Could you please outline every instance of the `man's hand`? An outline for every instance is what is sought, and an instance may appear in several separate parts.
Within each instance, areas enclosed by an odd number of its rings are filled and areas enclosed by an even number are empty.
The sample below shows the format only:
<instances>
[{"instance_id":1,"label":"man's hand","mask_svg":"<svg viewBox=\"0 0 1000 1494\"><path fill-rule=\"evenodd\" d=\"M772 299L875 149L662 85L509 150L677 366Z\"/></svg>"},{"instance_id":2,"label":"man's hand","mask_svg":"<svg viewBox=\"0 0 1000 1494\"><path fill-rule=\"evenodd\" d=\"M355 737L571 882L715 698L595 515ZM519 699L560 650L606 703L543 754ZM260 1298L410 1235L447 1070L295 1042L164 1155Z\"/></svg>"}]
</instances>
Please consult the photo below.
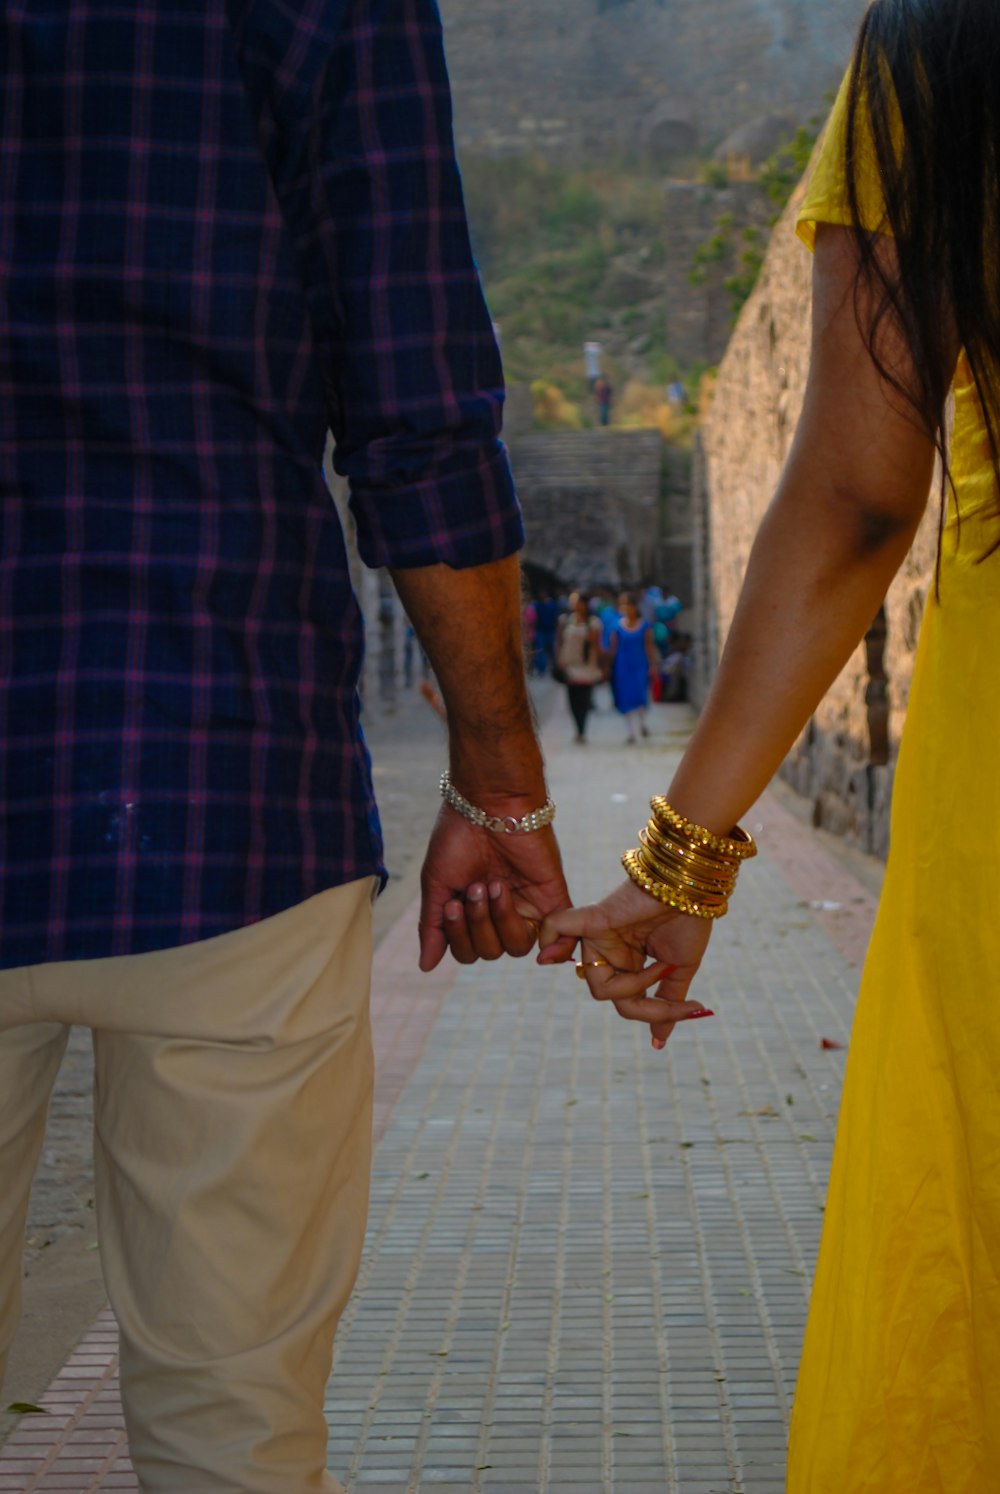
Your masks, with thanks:
<instances>
[{"instance_id":1,"label":"man's hand","mask_svg":"<svg viewBox=\"0 0 1000 1494\"><path fill-rule=\"evenodd\" d=\"M677 1022L712 1015L701 1003L686 1001L688 989L702 959L712 928L710 921L681 914L660 903L627 880L599 903L552 914L541 925L539 963L548 964L564 958L565 937L581 940L580 960L584 963L587 983L596 1000L611 1000L622 1017L649 1023L654 1047L663 1048ZM651 985L657 986L652 997L642 994Z\"/></svg>"},{"instance_id":2,"label":"man's hand","mask_svg":"<svg viewBox=\"0 0 1000 1494\"><path fill-rule=\"evenodd\" d=\"M504 954L523 956L534 947L541 923L549 916L571 907L555 836L550 827L524 834L503 834L474 826L449 806L442 806L428 849L421 876L420 969L426 972L436 967L448 949L459 963L468 964L480 959L493 960ZM570 958L575 942L572 938L554 939L550 957L553 962Z\"/></svg>"},{"instance_id":3,"label":"man's hand","mask_svg":"<svg viewBox=\"0 0 1000 1494\"><path fill-rule=\"evenodd\" d=\"M487 814L518 819L545 803L547 794L543 764L526 683L522 653L520 574L515 557L461 571L442 565L392 572L407 612L429 656L440 686L448 729L448 767L455 789ZM528 953L546 916L569 907L570 902L552 829L510 834L477 827L445 805L432 835L422 874L423 895L420 922L420 969L433 970L449 948L460 963ZM557 941L553 959L569 959L575 941Z\"/></svg>"}]
</instances>

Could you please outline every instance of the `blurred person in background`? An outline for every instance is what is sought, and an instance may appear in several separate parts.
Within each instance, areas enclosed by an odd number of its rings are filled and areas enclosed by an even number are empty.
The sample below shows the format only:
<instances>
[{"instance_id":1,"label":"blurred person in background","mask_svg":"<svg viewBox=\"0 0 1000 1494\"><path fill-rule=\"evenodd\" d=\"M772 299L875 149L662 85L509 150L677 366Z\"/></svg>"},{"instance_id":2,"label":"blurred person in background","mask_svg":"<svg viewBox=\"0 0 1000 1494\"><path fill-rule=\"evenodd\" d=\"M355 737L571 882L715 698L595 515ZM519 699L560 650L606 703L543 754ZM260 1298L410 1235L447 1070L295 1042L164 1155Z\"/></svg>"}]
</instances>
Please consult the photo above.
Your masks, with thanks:
<instances>
[{"instance_id":1,"label":"blurred person in background","mask_svg":"<svg viewBox=\"0 0 1000 1494\"><path fill-rule=\"evenodd\" d=\"M593 385L593 392L597 407L599 423L604 428L610 424L613 399L613 389L611 383L605 375L601 374Z\"/></svg>"},{"instance_id":2,"label":"blurred person in background","mask_svg":"<svg viewBox=\"0 0 1000 1494\"><path fill-rule=\"evenodd\" d=\"M635 745L638 736L649 737L647 714L652 681L658 677L659 659L653 636L652 625L642 618L636 597L632 592L623 592L619 598L619 619L611 630L608 650L607 673L610 680L615 707L625 720L627 730L626 745Z\"/></svg>"},{"instance_id":3,"label":"blurred person in background","mask_svg":"<svg viewBox=\"0 0 1000 1494\"><path fill-rule=\"evenodd\" d=\"M556 661L558 672L566 687L569 707L576 727L576 742L583 745L586 741L587 722L592 706L593 688L603 677L602 629L599 618L592 614L586 593L574 592L569 599L569 611L560 618L556 646Z\"/></svg>"},{"instance_id":4,"label":"blurred person in background","mask_svg":"<svg viewBox=\"0 0 1000 1494\"><path fill-rule=\"evenodd\" d=\"M561 610L559 602L554 594L546 592L535 601L535 651L537 663L537 672L543 675L548 673L554 665L556 636Z\"/></svg>"}]
</instances>

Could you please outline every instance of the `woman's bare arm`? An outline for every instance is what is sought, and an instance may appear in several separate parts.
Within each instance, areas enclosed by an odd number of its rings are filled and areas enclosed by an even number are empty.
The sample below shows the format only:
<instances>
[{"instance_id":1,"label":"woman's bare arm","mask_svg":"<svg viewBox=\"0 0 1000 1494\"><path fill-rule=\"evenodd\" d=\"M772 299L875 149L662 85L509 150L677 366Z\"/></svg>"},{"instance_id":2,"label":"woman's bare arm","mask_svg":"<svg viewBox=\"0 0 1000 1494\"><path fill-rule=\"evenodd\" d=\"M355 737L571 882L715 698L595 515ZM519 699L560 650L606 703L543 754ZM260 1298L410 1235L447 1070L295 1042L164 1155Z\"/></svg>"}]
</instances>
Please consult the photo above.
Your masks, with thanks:
<instances>
[{"instance_id":1,"label":"woman's bare arm","mask_svg":"<svg viewBox=\"0 0 1000 1494\"><path fill-rule=\"evenodd\" d=\"M873 364L854 311L855 250L849 230L821 226L814 257L811 365L801 420L779 486L754 542L741 594L711 693L666 796L683 815L722 834L743 816L769 782L822 697L868 629L910 545L926 505L933 475L934 443L904 399L886 386ZM625 1014L656 1024L672 1020L671 1004L683 1000L707 942L709 925L665 909L628 881L594 907L560 913L543 927L543 946L558 933L582 936L615 965L647 957L679 967L657 987L656 1000L636 998ZM908 388L917 384L902 337L879 344L893 372ZM615 978L603 966L590 972L593 994L613 999ZM893 241L884 239L880 249L892 266Z\"/></svg>"}]
</instances>

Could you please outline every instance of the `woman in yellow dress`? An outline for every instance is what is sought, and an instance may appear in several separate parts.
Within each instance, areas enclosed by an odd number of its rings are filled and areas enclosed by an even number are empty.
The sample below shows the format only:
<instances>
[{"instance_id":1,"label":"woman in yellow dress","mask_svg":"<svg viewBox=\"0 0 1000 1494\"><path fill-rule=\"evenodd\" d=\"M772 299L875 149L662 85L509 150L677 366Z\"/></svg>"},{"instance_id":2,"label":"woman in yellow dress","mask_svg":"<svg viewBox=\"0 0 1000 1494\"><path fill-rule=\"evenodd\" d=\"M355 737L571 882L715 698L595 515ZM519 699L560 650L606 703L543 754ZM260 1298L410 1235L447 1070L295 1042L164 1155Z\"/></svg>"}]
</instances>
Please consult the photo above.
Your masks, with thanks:
<instances>
[{"instance_id":1,"label":"woman in yellow dress","mask_svg":"<svg viewBox=\"0 0 1000 1494\"><path fill-rule=\"evenodd\" d=\"M799 233L815 249L812 361L804 409L789 461L755 544L717 680L667 797L684 820L653 816L653 838L627 862L630 879L597 906L556 916L541 930L545 946L559 933L583 937L581 965L595 995L616 1000L623 1015L650 1022L655 1046L699 1006L685 999L712 925L732 886L730 829L754 801L868 626L909 546L927 501L936 449L946 457L938 581L926 608L895 784L890 859L855 1020L817 1274L793 1414L788 1494L993 1494L1000 1489L1000 484L1000 7L995 0L875 0L869 10L800 216ZM643 978L658 985L652 998L633 995L637 969L651 956Z\"/></svg>"}]
</instances>

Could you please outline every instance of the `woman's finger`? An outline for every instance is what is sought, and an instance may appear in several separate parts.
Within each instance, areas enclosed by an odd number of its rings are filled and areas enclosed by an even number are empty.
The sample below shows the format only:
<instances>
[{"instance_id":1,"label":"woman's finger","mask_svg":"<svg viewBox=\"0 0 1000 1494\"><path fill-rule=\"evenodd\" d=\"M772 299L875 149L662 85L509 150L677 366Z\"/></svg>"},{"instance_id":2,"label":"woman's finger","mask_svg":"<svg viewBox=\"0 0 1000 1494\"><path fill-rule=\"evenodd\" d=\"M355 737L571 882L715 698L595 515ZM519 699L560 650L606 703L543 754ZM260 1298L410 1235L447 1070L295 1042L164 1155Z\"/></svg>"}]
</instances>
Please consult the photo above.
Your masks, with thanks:
<instances>
[{"instance_id":1,"label":"woman's finger","mask_svg":"<svg viewBox=\"0 0 1000 1494\"><path fill-rule=\"evenodd\" d=\"M642 995L652 986L662 984L665 977L674 967L661 962L648 965L636 972L618 970L608 962L581 961L586 973L591 992L595 999L616 1001Z\"/></svg>"},{"instance_id":2,"label":"woman's finger","mask_svg":"<svg viewBox=\"0 0 1000 1494\"><path fill-rule=\"evenodd\" d=\"M651 1025L650 1033L652 1047L658 1051L662 1051L677 1025L671 1021L667 1023L655 1023Z\"/></svg>"},{"instance_id":3,"label":"woman's finger","mask_svg":"<svg viewBox=\"0 0 1000 1494\"><path fill-rule=\"evenodd\" d=\"M652 1028L671 1027L688 1022L712 1017L715 1013L697 1003L669 1002L653 997L638 996L616 1000L614 1004L619 1015L627 1019L647 1023Z\"/></svg>"},{"instance_id":4,"label":"woman's finger","mask_svg":"<svg viewBox=\"0 0 1000 1494\"><path fill-rule=\"evenodd\" d=\"M538 959L538 963L549 963L548 957L551 947L563 938L568 937L576 940L587 934L593 921L594 909L586 907L573 907L548 915L543 922L539 935L540 952Z\"/></svg>"}]
</instances>

